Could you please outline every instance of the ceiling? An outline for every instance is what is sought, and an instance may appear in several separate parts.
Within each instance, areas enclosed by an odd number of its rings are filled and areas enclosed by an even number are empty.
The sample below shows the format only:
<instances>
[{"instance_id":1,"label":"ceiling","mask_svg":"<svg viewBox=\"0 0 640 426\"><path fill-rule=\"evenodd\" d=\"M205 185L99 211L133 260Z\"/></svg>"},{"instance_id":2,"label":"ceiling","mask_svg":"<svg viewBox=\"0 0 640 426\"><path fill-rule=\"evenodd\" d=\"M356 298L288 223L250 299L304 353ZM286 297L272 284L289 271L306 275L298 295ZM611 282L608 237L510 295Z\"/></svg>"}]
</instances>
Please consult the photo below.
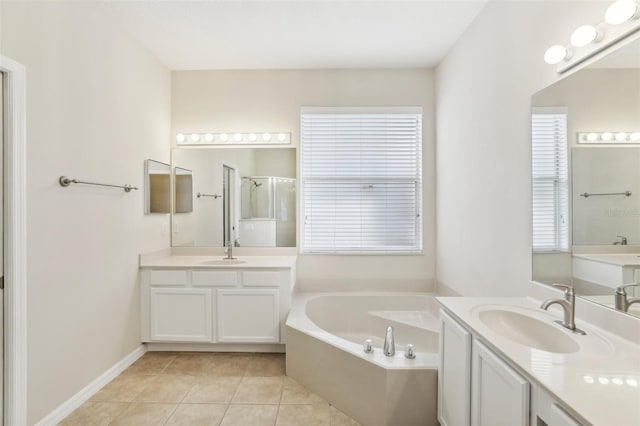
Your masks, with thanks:
<instances>
[{"instance_id":1,"label":"ceiling","mask_svg":"<svg viewBox=\"0 0 640 426\"><path fill-rule=\"evenodd\" d=\"M305 0L291 1L233 1L122 1L101 3L102 10L116 25L120 25L150 50L171 70L236 69L372 68L429 67L437 65L485 5L487 0L397 1L309 1Z\"/></svg>"}]
</instances>

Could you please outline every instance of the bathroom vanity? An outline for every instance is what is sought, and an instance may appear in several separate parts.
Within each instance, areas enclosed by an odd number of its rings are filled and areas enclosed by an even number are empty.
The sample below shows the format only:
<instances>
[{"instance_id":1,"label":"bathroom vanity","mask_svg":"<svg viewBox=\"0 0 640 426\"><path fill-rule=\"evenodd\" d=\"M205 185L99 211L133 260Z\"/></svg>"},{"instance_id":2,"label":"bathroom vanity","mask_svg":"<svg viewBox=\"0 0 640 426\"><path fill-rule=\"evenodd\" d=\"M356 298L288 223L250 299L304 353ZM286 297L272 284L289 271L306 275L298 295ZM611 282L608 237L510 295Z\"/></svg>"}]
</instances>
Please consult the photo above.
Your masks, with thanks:
<instances>
[{"instance_id":1,"label":"bathroom vanity","mask_svg":"<svg viewBox=\"0 0 640 426\"><path fill-rule=\"evenodd\" d=\"M142 341L153 345L175 343L200 345L187 347L177 346L184 349L202 348L239 351L282 350L285 342L284 323L291 304L291 295L295 285L296 256L240 256L232 261L217 255L193 255L193 253L176 255L176 249L140 256L141 280L141 329Z\"/></svg>"},{"instance_id":2,"label":"bathroom vanity","mask_svg":"<svg viewBox=\"0 0 640 426\"><path fill-rule=\"evenodd\" d=\"M556 312L544 312L533 299L517 298L437 298L440 303L441 344L438 386L438 420L442 426L465 425L530 425L569 426L593 424L630 425L640 424L640 376L640 345L578 320L578 326L587 332L583 337L554 323L561 316Z\"/></svg>"}]
</instances>

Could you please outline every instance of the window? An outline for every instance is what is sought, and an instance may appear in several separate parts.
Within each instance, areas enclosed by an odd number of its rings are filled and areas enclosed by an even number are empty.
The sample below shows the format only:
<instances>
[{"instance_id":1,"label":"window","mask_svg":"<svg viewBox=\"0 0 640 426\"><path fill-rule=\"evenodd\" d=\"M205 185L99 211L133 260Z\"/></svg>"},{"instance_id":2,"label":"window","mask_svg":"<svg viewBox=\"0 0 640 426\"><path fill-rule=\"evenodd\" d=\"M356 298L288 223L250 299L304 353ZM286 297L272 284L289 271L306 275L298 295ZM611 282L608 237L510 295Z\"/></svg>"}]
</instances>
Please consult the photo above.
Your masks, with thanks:
<instances>
[{"instance_id":1,"label":"window","mask_svg":"<svg viewBox=\"0 0 640 426\"><path fill-rule=\"evenodd\" d=\"M327 108L304 108L301 115L301 174L303 229L301 251L308 253L420 253L422 249L421 186L422 111L418 108L353 109Z\"/></svg>"},{"instance_id":2,"label":"window","mask_svg":"<svg viewBox=\"0 0 640 426\"><path fill-rule=\"evenodd\" d=\"M532 115L532 193L533 227L532 243L534 251L568 251L569 238L568 223L568 172L567 149L567 113L565 108L534 108Z\"/></svg>"}]
</instances>

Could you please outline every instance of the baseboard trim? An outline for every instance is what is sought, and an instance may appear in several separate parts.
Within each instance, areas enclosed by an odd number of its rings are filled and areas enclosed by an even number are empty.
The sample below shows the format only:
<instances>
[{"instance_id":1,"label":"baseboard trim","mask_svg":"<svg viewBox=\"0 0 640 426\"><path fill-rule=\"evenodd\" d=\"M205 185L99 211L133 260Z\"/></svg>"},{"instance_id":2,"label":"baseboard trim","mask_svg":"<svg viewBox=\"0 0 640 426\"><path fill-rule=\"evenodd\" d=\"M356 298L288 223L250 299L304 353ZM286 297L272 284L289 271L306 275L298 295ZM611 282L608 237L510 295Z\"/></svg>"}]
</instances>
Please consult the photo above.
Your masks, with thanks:
<instances>
[{"instance_id":1,"label":"baseboard trim","mask_svg":"<svg viewBox=\"0 0 640 426\"><path fill-rule=\"evenodd\" d=\"M37 423L36 426L52 426L57 424L88 400L103 387L121 373L138 359L144 355L147 350L146 345L142 344L89 384Z\"/></svg>"},{"instance_id":2,"label":"baseboard trim","mask_svg":"<svg viewBox=\"0 0 640 426\"><path fill-rule=\"evenodd\" d=\"M285 344L225 344L203 343L147 343L147 347L148 351L170 351L207 352L258 352L281 353L285 352Z\"/></svg>"}]
</instances>

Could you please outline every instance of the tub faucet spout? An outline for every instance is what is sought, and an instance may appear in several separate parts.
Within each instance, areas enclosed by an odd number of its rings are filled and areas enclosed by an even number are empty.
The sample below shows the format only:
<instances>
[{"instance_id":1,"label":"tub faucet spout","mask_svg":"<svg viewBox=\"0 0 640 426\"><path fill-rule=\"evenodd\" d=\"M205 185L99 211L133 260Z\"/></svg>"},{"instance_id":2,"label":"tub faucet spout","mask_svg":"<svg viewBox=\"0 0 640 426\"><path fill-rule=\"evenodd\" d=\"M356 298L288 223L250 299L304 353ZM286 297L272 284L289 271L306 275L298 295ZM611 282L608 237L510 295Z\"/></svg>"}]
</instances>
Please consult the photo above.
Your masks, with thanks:
<instances>
[{"instance_id":1,"label":"tub faucet spout","mask_svg":"<svg viewBox=\"0 0 640 426\"><path fill-rule=\"evenodd\" d=\"M385 340L384 345L383 351L385 356L392 357L395 355L395 347L393 327L392 326L388 326L386 330Z\"/></svg>"}]
</instances>

